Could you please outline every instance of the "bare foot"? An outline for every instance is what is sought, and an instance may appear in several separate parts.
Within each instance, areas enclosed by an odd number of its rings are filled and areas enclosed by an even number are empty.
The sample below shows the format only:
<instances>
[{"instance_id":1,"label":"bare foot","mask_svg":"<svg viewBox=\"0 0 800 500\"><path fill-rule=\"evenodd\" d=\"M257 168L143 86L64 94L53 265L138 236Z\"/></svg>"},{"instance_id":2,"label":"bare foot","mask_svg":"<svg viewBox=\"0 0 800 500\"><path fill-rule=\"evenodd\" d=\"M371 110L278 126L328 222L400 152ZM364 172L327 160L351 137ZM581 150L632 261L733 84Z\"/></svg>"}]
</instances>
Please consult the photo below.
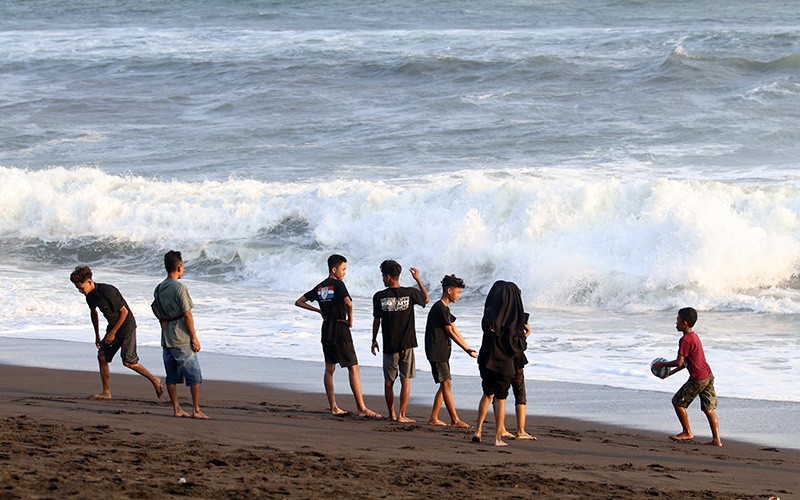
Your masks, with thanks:
<instances>
[{"instance_id":1,"label":"bare foot","mask_svg":"<svg viewBox=\"0 0 800 500\"><path fill-rule=\"evenodd\" d=\"M427 422L427 425L434 426L440 426L444 427L449 425L448 424L438 419L432 419Z\"/></svg>"},{"instance_id":2,"label":"bare foot","mask_svg":"<svg viewBox=\"0 0 800 500\"><path fill-rule=\"evenodd\" d=\"M481 436L477 434L471 438L471 440L472 442L477 443L481 443Z\"/></svg>"},{"instance_id":3,"label":"bare foot","mask_svg":"<svg viewBox=\"0 0 800 500\"><path fill-rule=\"evenodd\" d=\"M409 418L403 415L402 415L398 417L397 421L400 423L414 423L417 421L416 420Z\"/></svg>"},{"instance_id":4,"label":"bare foot","mask_svg":"<svg viewBox=\"0 0 800 500\"><path fill-rule=\"evenodd\" d=\"M348 413L346 411L341 409L336 406L335 405L332 409L331 407L331 414L336 415L344 415Z\"/></svg>"},{"instance_id":5,"label":"bare foot","mask_svg":"<svg viewBox=\"0 0 800 500\"><path fill-rule=\"evenodd\" d=\"M722 440L713 440L711 441L703 444L710 446L713 446L722 447L723 445L721 441Z\"/></svg>"},{"instance_id":6,"label":"bare foot","mask_svg":"<svg viewBox=\"0 0 800 500\"><path fill-rule=\"evenodd\" d=\"M520 432L522 433L518 433L515 437L516 439L521 440L535 440L539 439L535 436L531 435L524 431Z\"/></svg>"},{"instance_id":7,"label":"bare foot","mask_svg":"<svg viewBox=\"0 0 800 500\"><path fill-rule=\"evenodd\" d=\"M381 418L381 415L365 407L363 409L359 410L358 415L359 417L376 418Z\"/></svg>"},{"instance_id":8,"label":"bare foot","mask_svg":"<svg viewBox=\"0 0 800 500\"><path fill-rule=\"evenodd\" d=\"M192 418L197 419L210 419L210 417L206 416L203 412L198 410L199 411L194 411L192 415Z\"/></svg>"},{"instance_id":9,"label":"bare foot","mask_svg":"<svg viewBox=\"0 0 800 500\"><path fill-rule=\"evenodd\" d=\"M682 432L676 435L670 436L670 439L676 442L684 442L689 441L693 439L693 434L684 432Z\"/></svg>"},{"instance_id":10,"label":"bare foot","mask_svg":"<svg viewBox=\"0 0 800 500\"><path fill-rule=\"evenodd\" d=\"M494 446L499 447L504 446L508 446L508 444L504 442L500 439L495 439L495 441Z\"/></svg>"},{"instance_id":11,"label":"bare foot","mask_svg":"<svg viewBox=\"0 0 800 500\"><path fill-rule=\"evenodd\" d=\"M152 382L157 396L160 400L163 397L164 391L163 383L162 383L161 379L156 379L156 382Z\"/></svg>"},{"instance_id":12,"label":"bare foot","mask_svg":"<svg viewBox=\"0 0 800 500\"><path fill-rule=\"evenodd\" d=\"M90 399L104 400L108 400L112 398L112 396L110 392L104 392L93 395Z\"/></svg>"},{"instance_id":13,"label":"bare foot","mask_svg":"<svg viewBox=\"0 0 800 500\"><path fill-rule=\"evenodd\" d=\"M467 423L460 420L457 420L451 424L451 426L457 428L470 429L473 427L468 424Z\"/></svg>"},{"instance_id":14,"label":"bare foot","mask_svg":"<svg viewBox=\"0 0 800 500\"><path fill-rule=\"evenodd\" d=\"M191 415L183 410L182 408L177 408L174 412L174 417L179 418L191 417Z\"/></svg>"},{"instance_id":15,"label":"bare foot","mask_svg":"<svg viewBox=\"0 0 800 500\"><path fill-rule=\"evenodd\" d=\"M515 438L515 436L509 432L504 430L504 431L501 432L501 436L502 438L513 439Z\"/></svg>"}]
</instances>

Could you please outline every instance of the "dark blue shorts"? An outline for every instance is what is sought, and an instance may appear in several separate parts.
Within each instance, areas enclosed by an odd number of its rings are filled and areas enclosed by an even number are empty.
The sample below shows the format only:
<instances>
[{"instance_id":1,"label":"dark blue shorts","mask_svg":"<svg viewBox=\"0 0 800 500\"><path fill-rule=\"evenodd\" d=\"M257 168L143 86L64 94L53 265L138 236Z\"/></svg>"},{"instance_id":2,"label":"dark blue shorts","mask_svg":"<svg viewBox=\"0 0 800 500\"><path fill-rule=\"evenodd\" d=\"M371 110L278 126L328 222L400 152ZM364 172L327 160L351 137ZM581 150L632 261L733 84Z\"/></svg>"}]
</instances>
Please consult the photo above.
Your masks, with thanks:
<instances>
[{"instance_id":1,"label":"dark blue shorts","mask_svg":"<svg viewBox=\"0 0 800 500\"><path fill-rule=\"evenodd\" d=\"M190 346L173 348L163 347L163 358L166 374L166 384L170 385L185 382L185 386L192 386L202 383L202 376L197 355Z\"/></svg>"}]
</instances>

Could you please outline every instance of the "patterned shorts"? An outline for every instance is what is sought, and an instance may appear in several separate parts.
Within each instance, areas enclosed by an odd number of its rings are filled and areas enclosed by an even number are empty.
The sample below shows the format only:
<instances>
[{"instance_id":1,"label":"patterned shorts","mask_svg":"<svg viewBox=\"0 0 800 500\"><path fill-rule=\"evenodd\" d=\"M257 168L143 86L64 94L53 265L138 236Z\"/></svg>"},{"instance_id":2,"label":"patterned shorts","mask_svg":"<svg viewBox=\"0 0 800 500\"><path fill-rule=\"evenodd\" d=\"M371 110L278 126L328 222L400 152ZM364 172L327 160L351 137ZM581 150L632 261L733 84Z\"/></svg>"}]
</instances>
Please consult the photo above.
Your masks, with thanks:
<instances>
[{"instance_id":1,"label":"patterned shorts","mask_svg":"<svg viewBox=\"0 0 800 500\"><path fill-rule=\"evenodd\" d=\"M706 411L715 410L717 406L717 399L714 386L714 377L713 375L707 379L699 381L688 380L671 399L674 406L686 408L692 403L695 398L699 395L701 399L701 410Z\"/></svg>"}]
</instances>

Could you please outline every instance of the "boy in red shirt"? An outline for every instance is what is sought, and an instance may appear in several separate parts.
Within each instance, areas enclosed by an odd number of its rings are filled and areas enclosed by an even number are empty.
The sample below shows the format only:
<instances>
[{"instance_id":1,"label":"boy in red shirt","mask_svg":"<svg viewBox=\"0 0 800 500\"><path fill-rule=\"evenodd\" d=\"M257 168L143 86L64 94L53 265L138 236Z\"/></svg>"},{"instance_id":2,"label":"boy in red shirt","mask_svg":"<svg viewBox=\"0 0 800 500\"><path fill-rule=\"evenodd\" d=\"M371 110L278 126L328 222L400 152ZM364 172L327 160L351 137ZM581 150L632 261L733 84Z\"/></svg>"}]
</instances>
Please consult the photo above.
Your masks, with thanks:
<instances>
[{"instance_id":1,"label":"boy in red shirt","mask_svg":"<svg viewBox=\"0 0 800 500\"><path fill-rule=\"evenodd\" d=\"M675 441L682 442L693 440L693 434L690 427L687 408L695 398L699 395L701 399L701 409L706 414L712 434L712 440L706 444L716 446L722 446L719 431L719 425L716 411L717 401L714 385L714 376L706 360L700 339L692 329L697 319L697 311L692 308L684 308L679 310L676 320L676 329L683 333L679 343L678 357L674 361L654 363L655 370L665 367L688 368L690 378L673 397L672 402L679 420L682 426L682 432L669 438Z\"/></svg>"}]
</instances>

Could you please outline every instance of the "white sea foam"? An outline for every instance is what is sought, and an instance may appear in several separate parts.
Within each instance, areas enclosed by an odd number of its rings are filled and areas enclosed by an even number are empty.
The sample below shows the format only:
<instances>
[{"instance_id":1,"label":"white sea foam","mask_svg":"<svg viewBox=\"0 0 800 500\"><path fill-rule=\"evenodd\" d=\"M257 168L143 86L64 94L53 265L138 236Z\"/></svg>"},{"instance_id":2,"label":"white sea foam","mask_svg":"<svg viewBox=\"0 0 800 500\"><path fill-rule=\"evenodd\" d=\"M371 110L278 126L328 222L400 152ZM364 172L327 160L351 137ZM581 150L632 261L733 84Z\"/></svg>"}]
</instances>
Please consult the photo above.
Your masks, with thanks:
<instances>
[{"instance_id":1,"label":"white sea foam","mask_svg":"<svg viewBox=\"0 0 800 500\"><path fill-rule=\"evenodd\" d=\"M271 183L241 179L197 182L108 175L95 168L30 170L0 167L0 233L3 239L29 239L56 244L65 252L80 239L112 241L160 251L166 246L182 247L189 258L235 266L238 276L274 290L303 288L318 275L327 254L341 251L354 261L349 282L353 292L366 295L374 288L374 268L388 256L426 270L431 278L453 272L464 276L478 294L499 278L517 280L531 302L542 307L583 306L633 311L664 310L687 302L707 310L746 310L786 314L800 312L800 296L796 285L800 255L800 188L778 182L744 183L658 178L601 178L595 175L536 170L478 171L400 180L391 184L380 181L332 180L326 183Z\"/></svg>"}]
</instances>

